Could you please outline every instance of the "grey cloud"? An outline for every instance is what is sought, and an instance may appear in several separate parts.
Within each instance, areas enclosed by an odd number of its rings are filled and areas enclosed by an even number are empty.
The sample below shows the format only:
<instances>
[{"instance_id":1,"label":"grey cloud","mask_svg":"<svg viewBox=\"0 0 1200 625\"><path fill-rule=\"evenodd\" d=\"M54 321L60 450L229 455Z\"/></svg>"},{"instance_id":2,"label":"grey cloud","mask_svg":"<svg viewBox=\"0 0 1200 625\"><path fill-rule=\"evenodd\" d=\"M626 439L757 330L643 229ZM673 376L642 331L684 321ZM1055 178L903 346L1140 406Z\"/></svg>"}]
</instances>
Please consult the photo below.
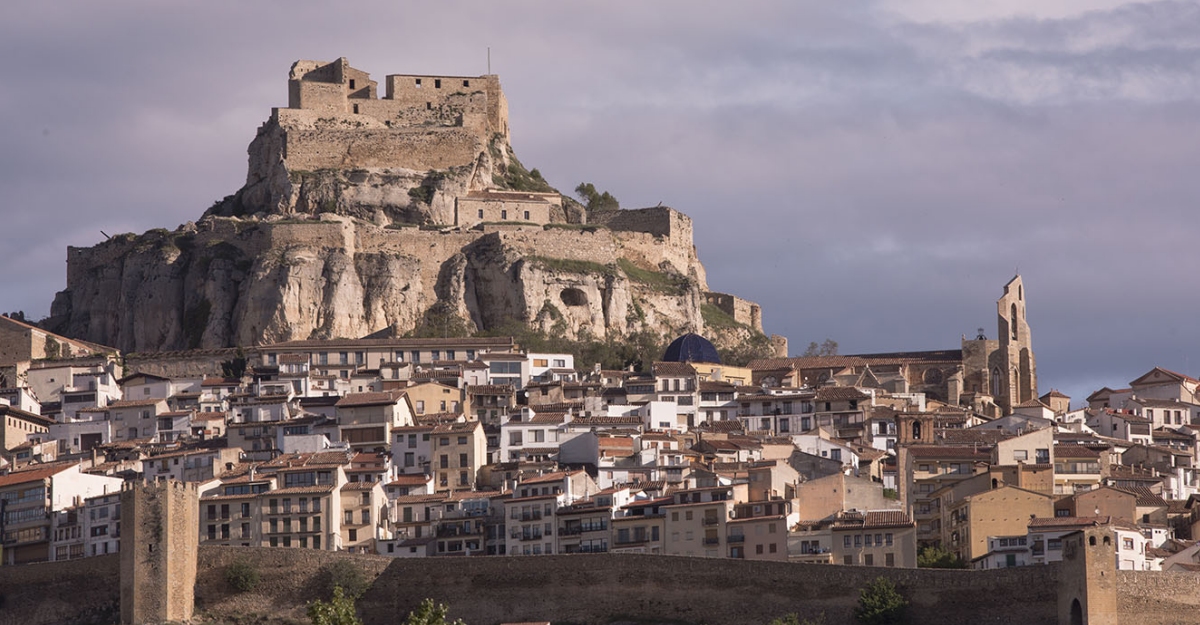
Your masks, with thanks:
<instances>
[{"instance_id":1,"label":"grey cloud","mask_svg":"<svg viewBox=\"0 0 1200 625\"><path fill-rule=\"evenodd\" d=\"M696 238L713 287L762 302L768 330L790 336L794 347L832 336L848 351L950 348L980 325L994 334L994 298L1018 266L1030 290L1030 318L1043 381L1081 399L1099 380L1120 385L1155 363L1195 373L1188 358L1200 342L1189 315L1200 303L1188 285L1198 260L1191 217L1200 186L1191 171L1200 156L1197 70L1200 10L1194 2L1154 2L1054 19L1003 18L967 22L907 21L877 4L752 2L695 9L694 3L444 3L428 8L368 2L353 16L331 13L315 3L219 3L168 9L152 3L119 2L58 7L34 4L0 26L0 52L34 61L4 66L0 76L22 90L0 93L1 244L14 253L0 307L46 314L53 291L63 286L65 245L90 245L107 233L176 226L242 184L246 146L271 107L286 104L285 71L294 59L343 57L377 76L395 72L483 73L488 45L509 97L516 152L565 191L584 179L614 192L628 207L665 202L696 218Z\"/></svg>"}]
</instances>

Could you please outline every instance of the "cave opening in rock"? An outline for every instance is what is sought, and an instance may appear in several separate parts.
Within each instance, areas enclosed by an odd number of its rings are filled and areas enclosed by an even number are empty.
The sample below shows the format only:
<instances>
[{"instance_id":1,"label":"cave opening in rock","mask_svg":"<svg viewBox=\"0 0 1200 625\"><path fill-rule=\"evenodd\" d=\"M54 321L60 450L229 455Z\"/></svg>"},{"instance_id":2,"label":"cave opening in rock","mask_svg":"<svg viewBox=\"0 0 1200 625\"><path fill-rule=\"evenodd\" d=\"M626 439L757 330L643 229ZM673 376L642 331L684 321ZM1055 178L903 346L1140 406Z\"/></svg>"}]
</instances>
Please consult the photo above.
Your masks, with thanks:
<instances>
[{"instance_id":1,"label":"cave opening in rock","mask_svg":"<svg viewBox=\"0 0 1200 625\"><path fill-rule=\"evenodd\" d=\"M564 288L560 294L560 298L564 305L569 306L588 306L587 298L584 292L576 288Z\"/></svg>"}]
</instances>

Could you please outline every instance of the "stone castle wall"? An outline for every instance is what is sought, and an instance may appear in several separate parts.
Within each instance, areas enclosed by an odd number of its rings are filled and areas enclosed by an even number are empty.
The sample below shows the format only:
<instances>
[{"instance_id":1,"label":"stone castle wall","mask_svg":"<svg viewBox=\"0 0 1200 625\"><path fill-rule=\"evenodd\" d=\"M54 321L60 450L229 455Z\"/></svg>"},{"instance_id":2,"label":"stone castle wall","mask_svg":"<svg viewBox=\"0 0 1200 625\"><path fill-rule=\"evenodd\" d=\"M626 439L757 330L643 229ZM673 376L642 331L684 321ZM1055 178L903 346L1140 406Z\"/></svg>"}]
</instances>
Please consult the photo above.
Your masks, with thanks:
<instances>
[{"instance_id":1,"label":"stone castle wall","mask_svg":"<svg viewBox=\"0 0 1200 625\"><path fill-rule=\"evenodd\" d=\"M440 170L472 164L486 147L486 135L470 128L458 127L411 127L399 128L358 126L352 118L343 117L320 128L302 122L302 118L320 114L312 111L295 111L285 109L277 111L283 136L282 154L289 171L311 171L323 169L398 168L417 171Z\"/></svg>"},{"instance_id":2,"label":"stone castle wall","mask_svg":"<svg viewBox=\"0 0 1200 625\"><path fill-rule=\"evenodd\" d=\"M625 620L720 624L764 623L791 611L812 619L823 613L828 625L851 625L859 589L880 575L893 580L912 603L910 622L937 624L977 623L1050 625L1056 622L1059 565L1010 568L991 571L964 571L816 565L622 554L562 556L402 559L298 549L200 547L196 583L197 614L214 619L263 615L280 621L304 620L304 601L321 596L321 568L339 559L353 562L373 584L358 604L366 625L394 623L428 597L450 606L450 615L475 625L531 620L588 624ZM67 623L112 623L117 595L117 556L106 556L56 563L0 567L0 592L5 598L0 625L35 625ZM1121 625L1200 624L1200 574L1120 571L1117 575ZM251 563L262 576L253 592L236 594L223 578L226 566L239 560Z\"/></svg>"},{"instance_id":3,"label":"stone castle wall","mask_svg":"<svg viewBox=\"0 0 1200 625\"><path fill-rule=\"evenodd\" d=\"M758 304L729 294L713 292L707 292L705 296L706 303L713 305L732 317L737 322L762 332L761 308Z\"/></svg>"}]
</instances>

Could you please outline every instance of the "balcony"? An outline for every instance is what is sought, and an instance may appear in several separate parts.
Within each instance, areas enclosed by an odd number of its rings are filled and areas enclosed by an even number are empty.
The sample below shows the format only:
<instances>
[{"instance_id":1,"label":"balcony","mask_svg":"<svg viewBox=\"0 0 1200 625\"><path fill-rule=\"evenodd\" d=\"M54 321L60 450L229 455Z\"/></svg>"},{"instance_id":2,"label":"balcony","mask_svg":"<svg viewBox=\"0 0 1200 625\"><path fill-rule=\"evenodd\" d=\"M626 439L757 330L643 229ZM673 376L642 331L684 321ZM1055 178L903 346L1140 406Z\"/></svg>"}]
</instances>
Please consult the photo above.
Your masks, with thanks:
<instances>
[{"instance_id":1,"label":"balcony","mask_svg":"<svg viewBox=\"0 0 1200 625\"><path fill-rule=\"evenodd\" d=\"M737 534L735 535L731 535L727 537L727 542L731 544L743 543L745 539L745 536L741 534Z\"/></svg>"},{"instance_id":2,"label":"balcony","mask_svg":"<svg viewBox=\"0 0 1200 625\"><path fill-rule=\"evenodd\" d=\"M702 521L704 526L711 526L718 525L720 521L717 517L705 517Z\"/></svg>"},{"instance_id":3,"label":"balcony","mask_svg":"<svg viewBox=\"0 0 1200 625\"><path fill-rule=\"evenodd\" d=\"M714 537L709 538L707 537L703 539L703 544L707 546L719 545L721 539Z\"/></svg>"},{"instance_id":4,"label":"balcony","mask_svg":"<svg viewBox=\"0 0 1200 625\"><path fill-rule=\"evenodd\" d=\"M534 511L532 512L523 512L520 516L520 521L533 521L542 519L542 511Z\"/></svg>"}]
</instances>

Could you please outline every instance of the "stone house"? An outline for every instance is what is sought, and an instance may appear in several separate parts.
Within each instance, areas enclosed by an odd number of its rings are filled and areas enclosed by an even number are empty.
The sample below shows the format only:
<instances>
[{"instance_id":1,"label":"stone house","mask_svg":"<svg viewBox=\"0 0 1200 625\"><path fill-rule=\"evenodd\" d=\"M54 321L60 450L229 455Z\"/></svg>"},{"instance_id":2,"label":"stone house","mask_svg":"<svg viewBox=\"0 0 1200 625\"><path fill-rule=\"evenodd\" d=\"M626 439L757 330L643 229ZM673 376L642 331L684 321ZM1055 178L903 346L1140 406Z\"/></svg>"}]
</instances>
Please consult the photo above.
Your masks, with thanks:
<instances>
[{"instance_id":1,"label":"stone house","mask_svg":"<svg viewBox=\"0 0 1200 625\"><path fill-rule=\"evenodd\" d=\"M905 512L897 510L880 510L882 511L848 512L840 513L830 525L832 544L832 561L839 564L909 568L915 568L917 563L915 524Z\"/></svg>"},{"instance_id":2,"label":"stone house","mask_svg":"<svg viewBox=\"0 0 1200 625\"><path fill-rule=\"evenodd\" d=\"M486 461L486 442L482 425L477 421L439 424L431 431L433 472L436 490L471 490L475 488L479 469Z\"/></svg>"},{"instance_id":3,"label":"stone house","mask_svg":"<svg viewBox=\"0 0 1200 625\"><path fill-rule=\"evenodd\" d=\"M345 396L337 402L336 407L340 439L350 444L352 448L358 451L385 451L390 447L392 429L415 424L413 408L405 391L391 391L364 393L352 393Z\"/></svg>"}]
</instances>

